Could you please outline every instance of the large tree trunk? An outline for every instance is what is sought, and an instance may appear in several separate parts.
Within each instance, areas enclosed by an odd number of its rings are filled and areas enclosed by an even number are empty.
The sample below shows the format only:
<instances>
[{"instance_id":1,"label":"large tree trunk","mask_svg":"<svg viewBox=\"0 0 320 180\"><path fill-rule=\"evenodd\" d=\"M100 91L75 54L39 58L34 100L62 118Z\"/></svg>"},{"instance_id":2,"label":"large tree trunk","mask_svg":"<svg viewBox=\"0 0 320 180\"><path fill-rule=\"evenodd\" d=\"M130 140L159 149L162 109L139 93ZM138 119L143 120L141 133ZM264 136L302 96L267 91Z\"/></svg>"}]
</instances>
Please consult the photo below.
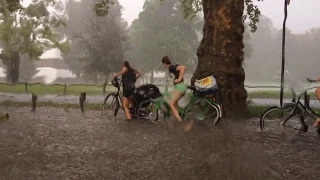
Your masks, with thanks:
<instances>
[{"instance_id":1,"label":"large tree trunk","mask_svg":"<svg viewBox=\"0 0 320 180\"><path fill-rule=\"evenodd\" d=\"M18 82L19 82L19 72L20 58L19 53L13 53L11 57L7 60L5 64L7 68L6 69L7 72L6 77L8 83L14 84Z\"/></svg>"},{"instance_id":2,"label":"large tree trunk","mask_svg":"<svg viewBox=\"0 0 320 180\"><path fill-rule=\"evenodd\" d=\"M212 75L216 77L219 88L217 99L223 105L224 115L235 115L235 117L248 114L247 101L246 103L247 96L247 92L244 87L245 73L242 64L244 58L243 47L244 49L243 38L244 26L242 22L242 17L244 9L244 0L203 0L203 7L205 24L203 30L203 38L197 52L198 58L198 64L191 81L194 83L195 79L200 79Z\"/></svg>"}]
</instances>

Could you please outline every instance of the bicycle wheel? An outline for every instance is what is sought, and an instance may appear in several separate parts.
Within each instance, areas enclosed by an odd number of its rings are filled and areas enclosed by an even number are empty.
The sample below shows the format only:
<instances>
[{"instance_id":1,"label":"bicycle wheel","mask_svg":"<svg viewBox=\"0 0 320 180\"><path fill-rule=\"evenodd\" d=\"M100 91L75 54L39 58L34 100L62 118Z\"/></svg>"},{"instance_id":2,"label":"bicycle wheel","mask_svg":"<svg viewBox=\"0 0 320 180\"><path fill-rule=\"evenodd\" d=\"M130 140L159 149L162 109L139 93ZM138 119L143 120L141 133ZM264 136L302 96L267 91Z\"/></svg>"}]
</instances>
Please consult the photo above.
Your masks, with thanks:
<instances>
[{"instance_id":1,"label":"bicycle wheel","mask_svg":"<svg viewBox=\"0 0 320 180\"><path fill-rule=\"evenodd\" d=\"M159 117L159 112L157 108L156 108L154 103L150 100L147 100L140 103L139 108L138 108L136 113L138 120L145 119L153 121L157 121Z\"/></svg>"},{"instance_id":2,"label":"bicycle wheel","mask_svg":"<svg viewBox=\"0 0 320 180\"><path fill-rule=\"evenodd\" d=\"M104 101L102 108L102 114L105 115L109 115L107 116L111 115L116 116L118 111L120 107L119 101L117 95L114 93L112 93L108 95L107 96Z\"/></svg>"},{"instance_id":3,"label":"bicycle wheel","mask_svg":"<svg viewBox=\"0 0 320 180\"><path fill-rule=\"evenodd\" d=\"M285 124L286 124L294 129L299 129L304 128L305 125L303 121L303 117L301 115L301 112L296 112L301 110L298 108L294 110L295 104L293 103L288 103L290 104L285 104L283 107L273 106L269 108L263 113L262 114L260 118L260 129L262 130L266 129L265 124L267 121L269 127L273 127L276 128L280 124L283 128ZM298 121L296 121L296 115L300 115L298 118ZM283 113L283 115L281 118L281 113ZM290 123L287 122L290 120Z\"/></svg>"},{"instance_id":4,"label":"bicycle wheel","mask_svg":"<svg viewBox=\"0 0 320 180\"><path fill-rule=\"evenodd\" d=\"M315 111L310 107L307 109L310 111L310 115L313 116L311 117L315 119L320 118L320 113L319 113Z\"/></svg>"},{"instance_id":5,"label":"bicycle wheel","mask_svg":"<svg viewBox=\"0 0 320 180\"><path fill-rule=\"evenodd\" d=\"M211 102L204 98L201 98L192 103L193 104L189 107L187 109L184 114L184 119L189 119L196 120L201 122L201 124L211 124L216 125L219 121L221 117L221 111L219 106L215 104L211 103Z\"/></svg>"}]
</instances>

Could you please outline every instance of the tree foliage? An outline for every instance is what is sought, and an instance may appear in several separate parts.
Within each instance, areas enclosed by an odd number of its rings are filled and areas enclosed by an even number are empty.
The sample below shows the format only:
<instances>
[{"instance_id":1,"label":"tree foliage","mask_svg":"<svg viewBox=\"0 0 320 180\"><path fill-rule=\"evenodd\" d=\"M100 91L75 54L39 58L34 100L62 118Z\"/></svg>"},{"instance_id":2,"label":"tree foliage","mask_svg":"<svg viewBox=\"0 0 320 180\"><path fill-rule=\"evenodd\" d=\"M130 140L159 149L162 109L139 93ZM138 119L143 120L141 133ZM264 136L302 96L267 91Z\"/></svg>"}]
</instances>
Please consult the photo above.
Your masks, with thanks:
<instances>
[{"instance_id":1,"label":"tree foliage","mask_svg":"<svg viewBox=\"0 0 320 180\"><path fill-rule=\"evenodd\" d=\"M180 9L175 8L181 4L178 0L169 0L161 4L160 4L158 0L146 0L144 4L143 11L139 14L139 18L134 21L130 29L130 41L132 49L138 57L133 57L137 61L136 63L141 65L145 72L152 70L156 70L161 65L160 60L164 55L167 55L173 59L175 63L180 63L194 67L196 59L196 50L200 41L199 34L203 25L203 20L198 17L193 19L193 21L189 21L185 20ZM159 65L155 66L156 61Z\"/></svg>"},{"instance_id":2,"label":"tree foliage","mask_svg":"<svg viewBox=\"0 0 320 180\"><path fill-rule=\"evenodd\" d=\"M5 13L7 9L10 12L14 12L22 8L21 3L20 5L21 0L0 0L3 1L7 4L1 3L0 4L0 13Z\"/></svg>"},{"instance_id":3,"label":"tree foliage","mask_svg":"<svg viewBox=\"0 0 320 180\"><path fill-rule=\"evenodd\" d=\"M33 79L31 78L41 70L37 70L36 67L35 62L30 60L28 57L28 56L25 55L21 57L19 73L19 77L20 81L27 82Z\"/></svg>"},{"instance_id":4,"label":"tree foliage","mask_svg":"<svg viewBox=\"0 0 320 180\"><path fill-rule=\"evenodd\" d=\"M251 31L254 32L258 29L256 25L258 21L259 23L259 17L261 13L258 7L259 6L254 5L253 2L255 0L244 0L245 4L245 11L243 14L243 22L244 22L249 19L249 26ZM179 0L180 2L180 7L183 11L184 15L184 18L188 19L192 19L197 17L198 15L202 13L203 9L202 2L203 4L203 0ZM95 8L97 16L105 16L109 11L110 5L113 5L113 1L109 0L101 0L95 4ZM168 0L166 0L159 0L157 1L164 2ZM264 1L262 0L256 0L259 1Z\"/></svg>"},{"instance_id":5,"label":"tree foliage","mask_svg":"<svg viewBox=\"0 0 320 180\"><path fill-rule=\"evenodd\" d=\"M66 2L65 9L66 17L67 15L66 24L69 25L65 28L58 28L57 31L64 35L70 43L71 44L69 53L63 55L63 58L65 62L68 66L71 72L75 74L79 78L81 74L81 68L83 67L83 63L79 62L79 57L83 55L83 51L81 47L79 45L79 40L75 36L85 33L85 20L89 17L87 16L91 16L92 10L92 2L88 1L80 1L80 2L72 0L70 0Z\"/></svg>"},{"instance_id":6,"label":"tree foliage","mask_svg":"<svg viewBox=\"0 0 320 180\"><path fill-rule=\"evenodd\" d=\"M127 24L121 17L121 5L117 1L109 10L109 16L97 18L93 10L86 20L85 29L85 33L75 37L78 38L80 47L85 51L85 55L79 58L84 65L82 72L86 74L92 75L96 78L98 74L102 74L106 76L120 68L122 63L124 60L124 51L126 50L127 34L126 30Z\"/></svg>"},{"instance_id":7,"label":"tree foliage","mask_svg":"<svg viewBox=\"0 0 320 180\"><path fill-rule=\"evenodd\" d=\"M59 27L60 25L66 26L65 22L57 16L51 15L47 9L48 6L52 6L57 1L51 0L35 0L30 3L28 7L22 7L11 13L7 3L3 0L0 1L3 12L0 16L1 23L0 24L0 46L3 48L0 57L4 65L6 65L8 74L6 78L14 83L18 81L20 56L26 54L32 60L38 59L45 51L55 47L60 49L63 53L68 51L68 44L65 42L59 42L58 34L54 32L53 28Z\"/></svg>"},{"instance_id":8,"label":"tree foliage","mask_svg":"<svg viewBox=\"0 0 320 180\"><path fill-rule=\"evenodd\" d=\"M281 57L282 33L282 29L276 29L271 20L267 16L261 15L259 23L257 23L258 30L254 33L251 34L252 38L250 41L252 45L253 50L251 58L246 59L246 78L248 81L261 82L268 82L275 81L280 82L281 62ZM298 82L298 78L304 78L309 76L314 77L318 77L317 69L320 65L317 57L319 57L320 53L317 49L320 38L320 29L314 28L302 34L295 34L290 29L286 29L286 66L285 77Z\"/></svg>"}]
</instances>

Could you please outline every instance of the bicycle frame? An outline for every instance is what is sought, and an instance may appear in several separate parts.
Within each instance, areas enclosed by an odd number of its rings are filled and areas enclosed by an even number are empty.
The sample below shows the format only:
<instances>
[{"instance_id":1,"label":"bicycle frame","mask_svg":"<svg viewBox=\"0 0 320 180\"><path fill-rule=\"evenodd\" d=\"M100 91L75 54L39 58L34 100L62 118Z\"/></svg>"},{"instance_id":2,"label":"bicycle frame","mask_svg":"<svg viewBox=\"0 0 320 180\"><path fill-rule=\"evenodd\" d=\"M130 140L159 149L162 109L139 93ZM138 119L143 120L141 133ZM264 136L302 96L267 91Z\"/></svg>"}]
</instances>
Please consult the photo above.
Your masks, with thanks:
<instances>
[{"instance_id":1,"label":"bicycle frame","mask_svg":"<svg viewBox=\"0 0 320 180\"><path fill-rule=\"evenodd\" d=\"M315 87L310 88L311 83L313 82L317 82L317 81L307 78L309 82L309 85L307 89L300 94L299 95L297 99L296 98L296 94L293 90L293 88L291 88L292 93L293 93L292 97L292 101L289 103L285 103L283 107L287 105L294 105L294 106L291 111L289 116L281 123L283 125L294 116L297 115L301 116L300 117L300 122L301 122L303 127L301 128L306 132L308 128L304 121L304 113L307 112L309 116L313 118L313 119L317 119L320 115L313 111L306 101L308 101L308 97L307 93L309 90L314 88ZM303 105L300 101L300 100L303 95L305 99L305 105ZM301 132L301 129L300 130Z\"/></svg>"},{"instance_id":2,"label":"bicycle frame","mask_svg":"<svg viewBox=\"0 0 320 180\"><path fill-rule=\"evenodd\" d=\"M121 80L119 78L115 77L115 79L118 83L120 85L115 88L117 88L115 92L115 96L116 96L118 100L122 107L122 102L123 96L122 98L121 88L120 88L122 84Z\"/></svg>"},{"instance_id":3,"label":"bicycle frame","mask_svg":"<svg viewBox=\"0 0 320 180\"><path fill-rule=\"evenodd\" d=\"M305 103L309 100L307 92L315 87L311 87L310 89L310 84L311 86L312 82L317 82L317 81L307 78L309 82L309 85L307 89L300 94L299 95L297 99L296 100L296 95L292 87L291 90L293 94L291 104L294 103L295 105L296 106L292 109L295 110L296 108L300 108L300 109L303 113L304 111L308 112L309 115L315 119L320 116L312 110L308 103ZM304 96L305 104L304 106L300 101L300 100L302 96Z\"/></svg>"},{"instance_id":4,"label":"bicycle frame","mask_svg":"<svg viewBox=\"0 0 320 180\"><path fill-rule=\"evenodd\" d=\"M197 103L201 100L205 100L207 104L205 111L203 112L206 113L210 110L210 106L218 106L219 111L219 116L221 119L222 115L221 109L219 105L220 104L215 103L212 98L199 97L193 94L194 91L195 90L189 87L187 88L191 90L191 92L189 96L189 100L190 100L186 107L183 107L177 106L177 109L182 119L183 118L184 118L186 114L187 111L191 108ZM169 79L168 77L167 81L164 94L168 93L168 83ZM166 108L170 109L169 107ZM209 99L211 100L208 100Z\"/></svg>"}]
</instances>

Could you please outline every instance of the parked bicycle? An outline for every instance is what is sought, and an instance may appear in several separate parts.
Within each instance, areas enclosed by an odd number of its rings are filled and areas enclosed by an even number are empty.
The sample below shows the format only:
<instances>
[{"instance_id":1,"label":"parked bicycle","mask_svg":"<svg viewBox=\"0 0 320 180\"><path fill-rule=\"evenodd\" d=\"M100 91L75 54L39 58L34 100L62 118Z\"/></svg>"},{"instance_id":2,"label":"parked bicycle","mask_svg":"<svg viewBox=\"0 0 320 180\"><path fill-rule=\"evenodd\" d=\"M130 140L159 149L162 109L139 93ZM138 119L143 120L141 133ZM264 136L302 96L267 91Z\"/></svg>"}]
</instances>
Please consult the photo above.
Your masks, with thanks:
<instances>
[{"instance_id":1,"label":"parked bicycle","mask_svg":"<svg viewBox=\"0 0 320 180\"><path fill-rule=\"evenodd\" d=\"M221 108L219 104L215 102L214 95L215 94L209 93L198 92L194 86L188 86L188 89L191 90L191 93L187 93L186 96L189 101L185 107L180 107L178 102L178 110L183 120L190 120L190 119L204 122L205 121L212 121L214 125L218 123L222 116L222 113ZM164 96L168 96L169 95L168 88L168 84L167 82L165 89L165 90L161 97L154 100L152 100L158 110L163 111L165 107L166 111L164 112L163 113L164 119L170 117L170 109L168 103L164 101Z\"/></svg>"},{"instance_id":2,"label":"parked bicycle","mask_svg":"<svg viewBox=\"0 0 320 180\"><path fill-rule=\"evenodd\" d=\"M147 85L143 85L136 89L132 105L130 108L130 112L133 117L138 119L149 118L150 114L150 112L154 110L153 103L151 103L151 98L156 98L160 96L160 92L158 88L154 85L150 84L145 84ZM112 115L113 116L117 116L117 114L120 108L120 104L122 108L122 95L120 87L121 87L122 83L122 81L118 78L116 78L112 80L112 85L116 88L115 92L108 94L104 100L104 102L102 108L102 114ZM156 120L158 119L158 115L157 110L152 117L155 121Z\"/></svg>"},{"instance_id":3,"label":"parked bicycle","mask_svg":"<svg viewBox=\"0 0 320 180\"><path fill-rule=\"evenodd\" d=\"M265 129L265 122L272 121L272 120L280 118L280 113L284 115L285 119L280 122L280 124L282 127L291 119L295 116L298 116L299 120L300 128L295 128L294 126L294 129L299 129L299 134L301 131L306 132L308 131L308 127L305 122L305 116L307 115L312 118L316 120L319 116L320 117L319 113L312 109L309 105L309 99L308 90L313 89L313 87L310 88L310 85L315 82L319 82L316 80L312 80L314 79L306 78L309 83L309 84L308 88L300 94L299 94L298 98L296 98L297 96L293 89L291 88L292 95L291 102L287 103L284 103L283 107L277 106L273 106L269 108L263 113L262 114L260 118L260 126L261 130ZM305 102L303 105L300 101L303 95L304 97ZM275 117L271 117L271 113L278 112Z\"/></svg>"}]
</instances>

